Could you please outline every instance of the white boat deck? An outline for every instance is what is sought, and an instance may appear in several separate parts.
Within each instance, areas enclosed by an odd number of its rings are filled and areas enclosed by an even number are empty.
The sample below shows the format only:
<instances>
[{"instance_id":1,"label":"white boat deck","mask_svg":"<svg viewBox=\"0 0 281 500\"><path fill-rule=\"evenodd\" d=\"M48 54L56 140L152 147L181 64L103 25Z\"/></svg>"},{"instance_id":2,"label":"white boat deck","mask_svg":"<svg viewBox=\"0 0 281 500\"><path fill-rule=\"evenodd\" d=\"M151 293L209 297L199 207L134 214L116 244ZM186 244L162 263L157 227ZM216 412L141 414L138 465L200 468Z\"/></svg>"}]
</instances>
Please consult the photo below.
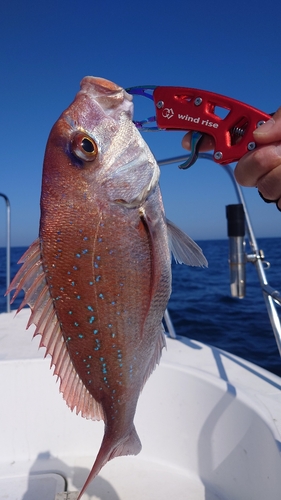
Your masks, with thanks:
<instances>
[{"instance_id":1,"label":"white boat deck","mask_svg":"<svg viewBox=\"0 0 281 500\"><path fill-rule=\"evenodd\" d=\"M162 361L147 383L139 401L135 422L143 447L138 457L119 457L108 463L90 486L82 500L175 500L280 500L281 494L281 378L232 355L185 338L177 340L167 339L168 349L164 351ZM49 369L50 359L43 359L44 349L38 350L39 337L31 341L33 329L24 331L30 312L27 308L14 318L14 312L0 315L0 392L1 402L0 461L0 499L25 500L54 500L57 494L66 490L72 492L81 489L97 454L103 434L103 422L88 421L70 412L59 393L56 381Z\"/></svg>"}]
</instances>

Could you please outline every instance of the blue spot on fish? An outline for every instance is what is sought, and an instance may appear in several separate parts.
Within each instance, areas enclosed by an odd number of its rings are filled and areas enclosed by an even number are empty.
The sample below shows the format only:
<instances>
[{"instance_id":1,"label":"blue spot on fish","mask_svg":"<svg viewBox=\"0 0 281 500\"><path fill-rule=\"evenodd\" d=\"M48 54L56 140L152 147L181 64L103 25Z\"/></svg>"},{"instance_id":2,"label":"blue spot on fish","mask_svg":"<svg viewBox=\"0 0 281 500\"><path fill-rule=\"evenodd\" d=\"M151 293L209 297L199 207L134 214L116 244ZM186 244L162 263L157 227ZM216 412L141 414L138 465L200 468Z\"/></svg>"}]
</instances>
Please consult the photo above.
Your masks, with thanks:
<instances>
[{"instance_id":1,"label":"blue spot on fish","mask_svg":"<svg viewBox=\"0 0 281 500\"><path fill-rule=\"evenodd\" d=\"M93 306L87 306L87 308L89 311L93 311L95 310L91 307Z\"/></svg>"},{"instance_id":2,"label":"blue spot on fish","mask_svg":"<svg viewBox=\"0 0 281 500\"><path fill-rule=\"evenodd\" d=\"M94 322L95 318L94 316L91 316L90 320L89 318L89 323L92 324Z\"/></svg>"},{"instance_id":3,"label":"blue spot on fish","mask_svg":"<svg viewBox=\"0 0 281 500\"><path fill-rule=\"evenodd\" d=\"M99 295L99 298L104 299L104 296L101 292Z\"/></svg>"},{"instance_id":4,"label":"blue spot on fish","mask_svg":"<svg viewBox=\"0 0 281 500\"><path fill-rule=\"evenodd\" d=\"M79 323L78 322L74 322L74 324L77 328L79 325Z\"/></svg>"},{"instance_id":5,"label":"blue spot on fish","mask_svg":"<svg viewBox=\"0 0 281 500\"><path fill-rule=\"evenodd\" d=\"M96 277L95 281L98 282L100 281L101 277L100 275Z\"/></svg>"},{"instance_id":6,"label":"blue spot on fish","mask_svg":"<svg viewBox=\"0 0 281 500\"><path fill-rule=\"evenodd\" d=\"M98 332L98 331L96 328L93 332L95 336Z\"/></svg>"},{"instance_id":7,"label":"blue spot on fish","mask_svg":"<svg viewBox=\"0 0 281 500\"><path fill-rule=\"evenodd\" d=\"M81 254L77 253L76 256L78 258L82 257L81 256Z\"/></svg>"},{"instance_id":8,"label":"blue spot on fish","mask_svg":"<svg viewBox=\"0 0 281 500\"><path fill-rule=\"evenodd\" d=\"M78 336L80 339L84 338L84 335L83 334L79 334Z\"/></svg>"}]
</instances>

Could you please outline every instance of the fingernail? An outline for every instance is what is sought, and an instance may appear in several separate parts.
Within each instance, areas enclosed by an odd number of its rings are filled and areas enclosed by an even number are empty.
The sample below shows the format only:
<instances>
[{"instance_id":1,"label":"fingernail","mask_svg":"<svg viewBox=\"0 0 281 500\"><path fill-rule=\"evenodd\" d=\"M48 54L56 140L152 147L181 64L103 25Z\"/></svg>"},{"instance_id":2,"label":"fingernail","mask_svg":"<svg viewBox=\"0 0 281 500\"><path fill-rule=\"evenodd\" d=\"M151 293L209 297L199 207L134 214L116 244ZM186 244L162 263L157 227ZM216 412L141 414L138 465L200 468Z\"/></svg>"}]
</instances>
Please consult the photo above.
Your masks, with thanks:
<instances>
[{"instance_id":1,"label":"fingernail","mask_svg":"<svg viewBox=\"0 0 281 500\"><path fill-rule=\"evenodd\" d=\"M276 152L278 157L281 158L281 144L278 144L274 147L276 148Z\"/></svg>"},{"instance_id":2,"label":"fingernail","mask_svg":"<svg viewBox=\"0 0 281 500\"><path fill-rule=\"evenodd\" d=\"M255 135L263 135L267 134L275 123L275 120L272 118L270 118L270 119L256 129L254 132Z\"/></svg>"}]
</instances>

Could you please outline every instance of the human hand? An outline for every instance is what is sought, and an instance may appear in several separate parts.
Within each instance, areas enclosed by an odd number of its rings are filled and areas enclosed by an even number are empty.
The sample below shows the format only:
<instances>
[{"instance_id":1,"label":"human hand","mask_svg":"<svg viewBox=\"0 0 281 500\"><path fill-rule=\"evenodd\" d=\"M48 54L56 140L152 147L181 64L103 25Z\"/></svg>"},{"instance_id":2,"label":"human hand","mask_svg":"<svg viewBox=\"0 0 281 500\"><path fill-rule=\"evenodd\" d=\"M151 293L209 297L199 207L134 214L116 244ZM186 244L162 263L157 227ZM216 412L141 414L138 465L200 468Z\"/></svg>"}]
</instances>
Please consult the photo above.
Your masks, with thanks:
<instances>
[{"instance_id":1,"label":"human hand","mask_svg":"<svg viewBox=\"0 0 281 500\"><path fill-rule=\"evenodd\" d=\"M255 130L253 135L258 147L254 150L244 155L237 164L235 170L235 176L238 183L246 187L256 186L263 198L267 201L275 201L279 210L281 210L281 106L270 120ZM200 147L200 152L213 150L215 145L212 136L205 135L202 140ZM182 145L185 149L190 150L190 144L191 132L183 136Z\"/></svg>"},{"instance_id":2,"label":"human hand","mask_svg":"<svg viewBox=\"0 0 281 500\"><path fill-rule=\"evenodd\" d=\"M258 148L244 155L239 161L235 169L235 176L238 183L244 186L256 186L264 199L270 201L275 201L279 210L281 210L281 106L270 120L254 131L253 135Z\"/></svg>"}]
</instances>

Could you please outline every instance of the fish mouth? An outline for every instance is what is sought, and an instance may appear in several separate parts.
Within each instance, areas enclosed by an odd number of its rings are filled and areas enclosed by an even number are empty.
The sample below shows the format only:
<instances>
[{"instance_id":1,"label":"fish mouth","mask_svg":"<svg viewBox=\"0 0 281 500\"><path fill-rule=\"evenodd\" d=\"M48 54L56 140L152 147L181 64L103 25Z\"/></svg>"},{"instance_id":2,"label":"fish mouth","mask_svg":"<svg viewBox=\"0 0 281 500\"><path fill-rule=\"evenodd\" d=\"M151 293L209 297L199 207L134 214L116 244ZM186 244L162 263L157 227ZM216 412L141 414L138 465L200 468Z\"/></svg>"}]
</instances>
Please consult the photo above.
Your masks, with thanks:
<instances>
[{"instance_id":1,"label":"fish mouth","mask_svg":"<svg viewBox=\"0 0 281 500\"><path fill-rule=\"evenodd\" d=\"M78 94L84 94L94 102L98 103L107 116L111 116L116 119L120 114L121 112L125 112L132 120L133 112L133 96L129 95L123 88L109 80L103 78L90 76L85 76L80 83L80 90Z\"/></svg>"},{"instance_id":2,"label":"fish mouth","mask_svg":"<svg viewBox=\"0 0 281 500\"><path fill-rule=\"evenodd\" d=\"M82 91L86 92L90 91L93 96L98 96L102 95L112 96L121 93L125 99L131 102L133 100L133 96L127 93L123 88L111 81L101 77L87 76L82 79L80 86Z\"/></svg>"}]
</instances>

